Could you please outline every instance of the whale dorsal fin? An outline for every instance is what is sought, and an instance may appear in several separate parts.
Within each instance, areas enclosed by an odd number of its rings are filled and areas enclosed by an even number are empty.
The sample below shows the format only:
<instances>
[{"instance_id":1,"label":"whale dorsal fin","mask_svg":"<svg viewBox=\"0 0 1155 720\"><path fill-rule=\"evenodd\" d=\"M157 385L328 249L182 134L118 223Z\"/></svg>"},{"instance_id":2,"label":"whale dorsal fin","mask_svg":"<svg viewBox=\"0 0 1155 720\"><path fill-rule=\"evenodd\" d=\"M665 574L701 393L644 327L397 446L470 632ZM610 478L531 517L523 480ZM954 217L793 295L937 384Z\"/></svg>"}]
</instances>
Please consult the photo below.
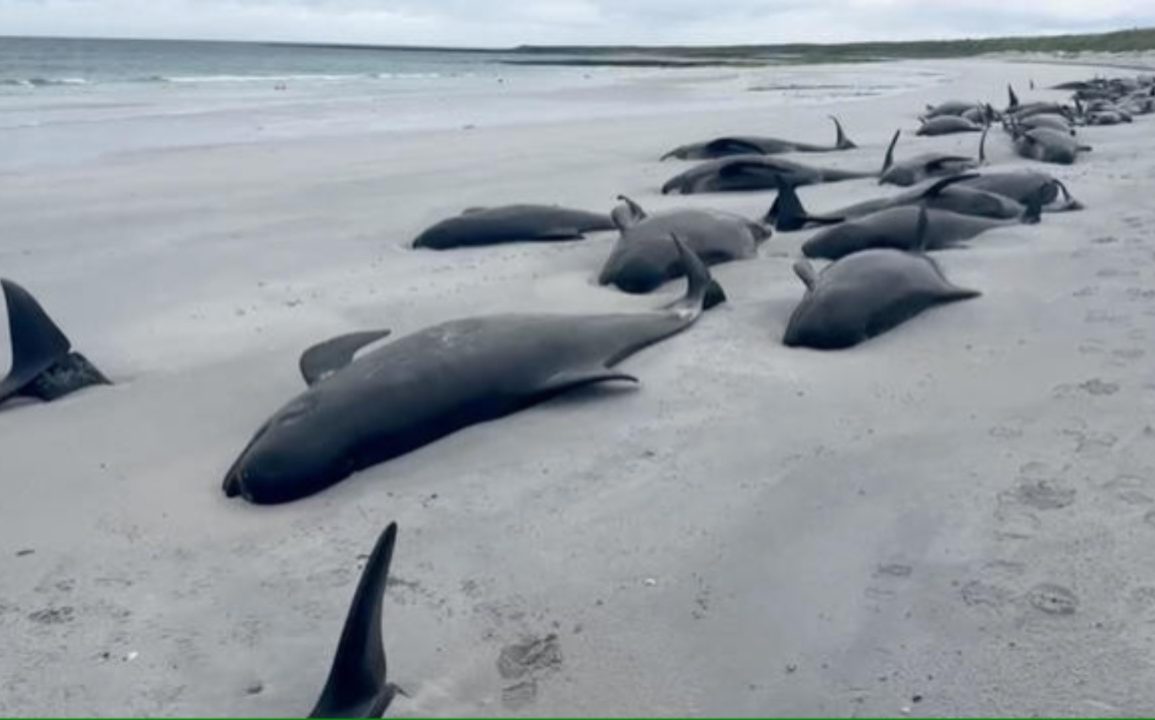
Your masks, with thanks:
<instances>
[{"instance_id":1,"label":"whale dorsal fin","mask_svg":"<svg viewBox=\"0 0 1155 720\"><path fill-rule=\"evenodd\" d=\"M1008 108L1013 109L1019 107L1020 103L1018 98L1011 84L1008 83L1007 87L1008 93Z\"/></svg>"},{"instance_id":2,"label":"whale dorsal fin","mask_svg":"<svg viewBox=\"0 0 1155 720\"><path fill-rule=\"evenodd\" d=\"M75 383L64 377L53 381L53 391L47 395L29 388L39 376L70 357L71 343L34 297L24 288L11 280L0 279L7 308L11 355L10 373L0 382L0 401L24 392L47 399L53 399L92 382ZM92 368L96 378L93 382L108 382Z\"/></svg>"},{"instance_id":3,"label":"whale dorsal fin","mask_svg":"<svg viewBox=\"0 0 1155 720\"><path fill-rule=\"evenodd\" d=\"M839 120L835 115L829 116L835 126L836 132L836 140L835 147L839 149L852 149L857 148L857 145L847 137Z\"/></svg>"},{"instance_id":4,"label":"whale dorsal fin","mask_svg":"<svg viewBox=\"0 0 1155 720\"><path fill-rule=\"evenodd\" d=\"M896 145L901 133L901 128L894 133L884 157L884 160L882 168L882 173L884 173L892 166L894 161L893 156Z\"/></svg>"},{"instance_id":5,"label":"whale dorsal fin","mask_svg":"<svg viewBox=\"0 0 1155 720\"><path fill-rule=\"evenodd\" d=\"M611 213L611 219L619 231L624 231L636 225L647 218L647 214L635 201L624 195L618 195L617 198L622 204L618 205Z\"/></svg>"},{"instance_id":6,"label":"whale dorsal fin","mask_svg":"<svg viewBox=\"0 0 1155 720\"><path fill-rule=\"evenodd\" d=\"M929 220L927 207L924 203L919 205L919 209L912 251L923 253L927 250Z\"/></svg>"},{"instance_id":7,"label":"whale dorsal fin","mask_svg":"<svg viewBox=\"0 0 1155 720\"><path fill-rule=\"evenodd\" d=\"M397 533L397 523L391 523L379 537L361 575L349 609L326 684L310 717L349 717L372 718L381 717L394 696L395 688L386 681L386 660L381 633L381 610Z\"/></svg>"},{"instance_id":8,"label":"whale dorsal fin","mask_svg":"<svg viewBox=\"0 0 1155 720\"><path fill-rule=\"evenodd\" d=\"M810 216L802 204L793 184L781 179L778 185L778 194L764 217L764 222L771 223L776 230L784 232L799 230L811 223L824 224L834 224L842 222L844 218Z\"/></svg>"},{"instance_id":9,"label":"whale dorsal fin","mask_svg":"<svg viewBox=\"0 0 1155 720\"><path fill-rule=\"evenodd\" d=\"M807 259L799 259L794 263L793 268L795 273L808 289L814 288L818 278L817 274L812 264Z\"/></svg>"},{"instance_id":10,"label":"whale dorsal fin","mask_svg":"<svg viewBox=\"0 0 1155 720\"><path fill-rule=\"evenodd\" d=\"M299 361L299 369L306 384L311 386L350 364L358 350L389 335L391 331L386 329L350 333L338 336L312 346L303 353Z\"/></svg>"},{"instance_id":11,"label":"whale dorsal fin","mask_svg":"<svg viewBox=\"0 0 1155 720\"><path fill-rule=\"evenodd\" d=\"M982 132L979 145L978 156L978 161L980 165L986 164L985 143L989 132L990 126L988 122L985 126Z\"/></svg>"}]
</instances>

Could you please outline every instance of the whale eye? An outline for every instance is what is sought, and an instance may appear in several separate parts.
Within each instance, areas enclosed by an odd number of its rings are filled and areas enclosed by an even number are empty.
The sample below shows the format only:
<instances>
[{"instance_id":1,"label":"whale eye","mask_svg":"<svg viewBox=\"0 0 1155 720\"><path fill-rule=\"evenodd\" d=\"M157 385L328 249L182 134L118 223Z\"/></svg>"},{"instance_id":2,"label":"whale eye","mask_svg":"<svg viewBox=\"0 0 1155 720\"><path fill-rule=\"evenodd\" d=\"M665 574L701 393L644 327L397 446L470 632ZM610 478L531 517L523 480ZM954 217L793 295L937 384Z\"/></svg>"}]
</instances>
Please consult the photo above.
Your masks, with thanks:
<instances>
[{"instance_id":1,"label":"whale eye","mask_svg":"<svg viewBox=\"0 0 1155 720\"><path fill-rule=\"evenodd\" d=\"M318 400L316 396L312 394L308 394L295 400L285 407L278 415L276 421L276 425L280 427L284 427L292 425L298 422L308 415L318 405Z\"/></svg>"}]
</instances>

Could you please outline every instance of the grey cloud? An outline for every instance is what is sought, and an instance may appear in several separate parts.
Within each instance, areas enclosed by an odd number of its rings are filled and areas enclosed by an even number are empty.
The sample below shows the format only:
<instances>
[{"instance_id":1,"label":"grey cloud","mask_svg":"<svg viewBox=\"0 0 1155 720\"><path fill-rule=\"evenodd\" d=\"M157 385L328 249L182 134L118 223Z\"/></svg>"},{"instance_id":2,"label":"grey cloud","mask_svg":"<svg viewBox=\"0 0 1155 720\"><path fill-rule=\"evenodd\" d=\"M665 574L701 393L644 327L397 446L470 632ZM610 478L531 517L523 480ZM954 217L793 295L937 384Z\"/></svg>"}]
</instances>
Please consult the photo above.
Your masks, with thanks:
<instances>
[{"instance_id":1,"label":"grey cloud","mask_svg":"<svg viewBox=\"0 0 1155 720\"><path fill-rule=\"evenodd\" d=\"M953 0L949 3L911 0L0 0L0 26L6 33L180 37L204 37L380 43L507 46L524 43L676 43L683 44L803 42L1092 31L1155 24L1155 5L1149 0Z\"/></svg>"}]
</instances>

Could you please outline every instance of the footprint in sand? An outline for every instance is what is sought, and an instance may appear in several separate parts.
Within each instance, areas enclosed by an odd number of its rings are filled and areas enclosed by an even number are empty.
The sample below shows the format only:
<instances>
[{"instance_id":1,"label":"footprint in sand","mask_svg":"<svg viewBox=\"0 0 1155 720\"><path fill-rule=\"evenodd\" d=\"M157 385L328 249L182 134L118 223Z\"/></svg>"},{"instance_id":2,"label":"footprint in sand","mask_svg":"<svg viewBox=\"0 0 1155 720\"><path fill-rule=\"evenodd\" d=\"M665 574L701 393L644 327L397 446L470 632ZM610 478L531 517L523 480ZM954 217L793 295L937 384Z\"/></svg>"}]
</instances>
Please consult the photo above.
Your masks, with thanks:
<instances>
[{"instance_id":1,"label":"footprint in sand","mask_svg":"<svg viewBox=\"0 0 1155 720\"><path fill-rule=\"evenodd\" d=\"M961 596L965 604L969 606L986 606L994 608L999 608L1006 604L1013 596L1013 592L1005 587L976 580L968 583L961 588Z\"/></svg>"},{"instance_id":2,"label":"footprint in sand","mask_svg":"<svg viewBox=\"0 0 1155 720\"><path fill-rule=\"evenodd\" d=\"M1070 615L1075 613L1079 604L1078 599L1072 591L1063 586L1050 583L1038 584L1028 592L1027 599L1031 606L1047 614L1054 615Z\"/></svg>"},{"instance_id":3,"label":"footprint in sand","mask_svg":"<svg viewBox=\"0 0 1155 720\"><path fill-rule=\"evenodd\" d=\"M508 645L502 648L496 662L498 672L503 679L518 681L503 688L502 696L503 702L510 709L521 709L535 701L538 690L538 680L544 674L559 671L563 662L559 637L552 633L542 637L527 636L521 642Z\"/></svg>"},{"instance_id":4,"label":"footprint in sand","mask_svg":"<svg viewBox=\"0 0 1155 720\"><path fill-rule=\"evenodd\" d=\"M1019 484L1015 489L1000 493L999 498L1000 503L1015 503L1035 509L1044 511L1064 508L1074 503L1077 492L1075 488L1070 487L1055 479L1030 479L1020 478Z\"/></svg>"},{"instance_id":5,"label":"footprint in sand","mask_svg":"<svg viewBox=\"0 0 1155 720\"><path fill-rule=\"evenodd\" d=\"M1120 389L1119 383L1105 382L1099 378L1093 378L1082 383L1075 384L1071 383L1060 384L1053 389L1052 396L1056 398L1067 398L1077 396L1081 394L1097 397L1106 397L1116 394ZM1093 349L1094 353L1101 353L1102 349L1089 347L1086 351L1081 345L1080 350L1085 353Z\"/></svg>"},{"instance_id":6,"label":"footprint in sand","mask_svg":"<svg viewBox=\"0 0 1155 720\"><path fill-rule=\"evenodd\" d=\"M48 608L33 612L28 615L28 619L35 623L43 625L57 625L67 623L73 620L74 616L74 608L70 606L64 606L56 608Z\"/></svg>"},{"instance_id":7,"label":"footprint in sand","mask_svg":"<svg viewBox=\"0 0 1155 720\"><path fill-rule=\"evenodd\" d=\"M1101 486L1103 490L1112 494L1114 498L1128 505L1134 506L1147 505L1155 503L1155 499L1152 495L1155 491L1151 482L1147 478L1131 475L1119 475Z\"/></svg>"},{"instance_id":8,"label":"footprint in sand","mask_svg":"<svg viewBox=\"0 0 1155 720\"><path fill-rule=\"evenodd\" d=\"M1112 313L1105 311L1094 310L1086 312L1084 322L1091 324L1097 324L1120 325L1130 322L1130 316Z\"/></svg>"}]
</instances>

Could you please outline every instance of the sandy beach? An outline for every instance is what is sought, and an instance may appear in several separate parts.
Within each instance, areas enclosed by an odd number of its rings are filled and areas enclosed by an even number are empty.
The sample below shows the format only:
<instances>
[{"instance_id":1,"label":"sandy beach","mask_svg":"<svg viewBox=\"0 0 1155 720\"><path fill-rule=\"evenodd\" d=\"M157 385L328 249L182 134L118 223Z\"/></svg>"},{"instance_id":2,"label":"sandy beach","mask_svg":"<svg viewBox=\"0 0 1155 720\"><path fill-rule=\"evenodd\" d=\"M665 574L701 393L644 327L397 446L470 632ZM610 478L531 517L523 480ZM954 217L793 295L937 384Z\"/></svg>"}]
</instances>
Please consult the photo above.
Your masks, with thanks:
<instances>
[{"instance_id":1,"label":"sandy beach","mask_svg":"<svg viewBox=\"0 0 1155 720\"><path fill-rule=\"evenodd\" d=\"M295 114L271 137L172 143L137 121L89 141L81 130L13 130L26 140L0 168L0 274L24 284L114 383L49 403L10 403L0 413L0 715L293 716L308 712L322 686L363 557L388 521L401 527L383 621L390 679L402 688L390 715L1150 715L1155 709L1155 397L1151 347L1155 334L1155 120L1080 131L1094 150L1069 167L1047 166L1088 208L990 232L937 258L952 282L983 291L982 298L935 309L851 351L824 353L783 347L782 330L803 289L790 267L809 231L774 235L755 259L713 269L731 299L687 331L624 362L641 386L583 390L495 422L477 425L292 504L263 508L223 496L219 482L257 426L303 387L296 365L301 350L330 335L385 326L398 336L453 317L516 311L580 313L654 308L683 292L680 280L649 296L629 296L593 282L616 237L435 252L406 247L425 226L469 206L538 201L608 212L620 192L647 208L710 207L761 217L774 192L661 197L657 188L686 164L656 159L675 145L736 131L831 143L830 113L837 113L859 149L796 160L875 171L894 128L907 128L898 157L937 148L975 153L976 135L913 138L923 104L956 97L1004 104L1007 81L1026 99L1066 99L1066 93L1026 89L1092 76L1097 68L984 59L805 68L806 75L860 87L872 73L884 90L822 97L748 91L782 79L774 69L649 70L582 85L526 90L511 121L497 104L452 109L435 129L358 129L359 115L319 133ZM869 178L800 189L814 213L894 191ZM988 143L992 167L1026 167L1000 131ZM534 663L500 662L530 642ZM534 101L555 109L533 121Z\"/></svg>"}]
</instances>

